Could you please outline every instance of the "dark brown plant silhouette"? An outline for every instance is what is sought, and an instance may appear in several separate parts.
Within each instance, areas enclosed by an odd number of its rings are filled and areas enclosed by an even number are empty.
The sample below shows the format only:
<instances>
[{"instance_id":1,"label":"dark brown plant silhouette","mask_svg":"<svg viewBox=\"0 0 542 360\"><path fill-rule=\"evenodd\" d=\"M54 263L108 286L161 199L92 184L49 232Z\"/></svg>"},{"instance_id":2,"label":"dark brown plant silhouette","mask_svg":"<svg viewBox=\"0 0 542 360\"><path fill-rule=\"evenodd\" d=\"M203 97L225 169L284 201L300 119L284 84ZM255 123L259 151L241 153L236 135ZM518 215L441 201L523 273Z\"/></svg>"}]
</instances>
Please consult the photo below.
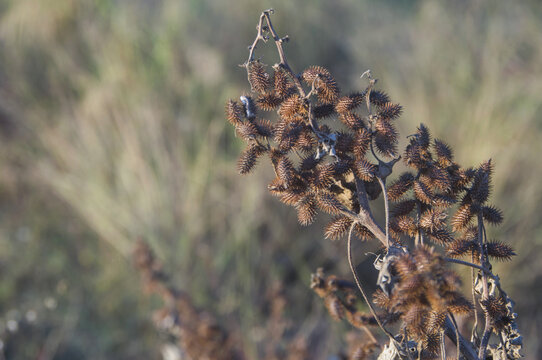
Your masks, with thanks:
<instances>
[{"instance_id":1,"label":"dark brown plant silhouette","mask_svg":"<svg viewBox=\"0 0 542 360\"><path fill-rule=\"evenodd\" d=\"M157 294L162 298L164 306L154 312L153 317L154 323L157 329L166 334L175 341L181 354L181 359L240 360L248 359L242 348L240 340L241 336L220 326L219 322L211 312L198 309L193 303L191 294L176 288L170 284L169 278L163 270L162 264L157 260L152 250L148 244L140 240L136 245L133 255L134 266L140 273L146 293ZM268 308L269 315L264 326L270 331L260 358L267 360L305 360L310 359L310 352L304 339L299 336L286 336L286 331L291 325L284 315L284 309L286 305L283 286L279 283L275 283L269 287L269 291L266 295L266 302L263 306ZM284 338L290 338L289 346L284 346Z\"/></svg>"},{"instance_id":2,"label":"dark brown plant silhouette","mask_svg":"<svg viewBox=\"0 0 542 360\"><path fill-rule=\"evenodd\" d=\"M198 310L193 304L190 295L177 289L168 283L167 278L162 269L162 265L158 262L149 246L142 241L138 241L133 256L135 268L139 270L147 292L159 294L164 302L164 307L155 312L153 318L156 325L159 329L168 333L177 340L184 356L193 359L240 360L245 359L241 351L237 348L235 339L219 326L217 321L210 313Z\"/></svg>"},{"instance_id":3,"label":"dark brown plant silhouette","mask_svg":"<svg viewBox=\"0 0 542 360\"><path fill-rule=\"evenodd\" d=\"M498 276L492 272L491 259L508 260L515 254L512 248L503 242L486 239L486 225L498 225L503 221L502 211L488 203L491 188L492 162L488 161L475 168L462 168L454 159L452 149L444 141L432 138L426 126L421 123L403 152L398 149L398 133L395 124L402 112L402 106L392 102L386 93L376 88L377 79L368 71L361 76L369 81L365 90L343 95L329 70L319 66L311 66L299 74L294 72L287 61L283 46L289 38L279 36L271 21L272 10L266 10L260 16L256 38L250 47L247 61L242 65L247 71L251 91L226 104L227 119L235 127L237 135L248 144L237 162L240 174L250 173L261 158L268 157L276 175L267 188L282 202L296 208L299 222L304 226L313 223L319 211L334 216L325 229L325 237L333 240L346 237L348 258L355 284L324 276L321 269L313 275L311 287L321 297L332 318L345 320L365 333L365 340L354 358L366 358L375 348L380 348L379 359L421 359L446 358L445 336L457 345L456 357L468 359L518 359L523 341L516 326L513 302L501 288ZM373 298L382 311L378 312L363 287L355 268L351 245L354 236L364 241L376 239L385 250L375 263L378 289ZM462 293L458 276L448 267L451 262L472 268L472 291L468 299ZM274 41L280 61L271 67L255 57L258 45ZM468 338L462 335L455 317L467 314L474 318L472 332ZM370 201L383 201L385 208L385 224L379 224L373 215ZM389 339L382 348L368 326L378 326ZM401 158L408 169L390 182L394 166ZM361 313L356 305L360 293L370 312ZM496 344L489 343L492 332L496 334ZM483 329L477 329L480 318L484 321Z\"/></svg>"}]
</instances>

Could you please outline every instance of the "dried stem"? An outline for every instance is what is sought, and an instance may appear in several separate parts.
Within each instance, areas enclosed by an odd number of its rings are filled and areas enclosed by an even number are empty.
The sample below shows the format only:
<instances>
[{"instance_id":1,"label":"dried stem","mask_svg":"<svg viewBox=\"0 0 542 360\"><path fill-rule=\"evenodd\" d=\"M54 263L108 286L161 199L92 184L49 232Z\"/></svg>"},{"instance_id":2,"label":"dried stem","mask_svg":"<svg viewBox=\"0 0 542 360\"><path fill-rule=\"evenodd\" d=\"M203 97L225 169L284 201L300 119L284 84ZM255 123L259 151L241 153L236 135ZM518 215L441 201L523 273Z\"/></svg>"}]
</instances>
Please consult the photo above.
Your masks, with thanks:
<instances>
[{"instance_id":1,"label":"dried stem","mask_svg":"<svg viewBox=\"0 0 542 360\"><path fill-rule=\"evenodd\" d=\"M471 342L475 342L478 338L478 312L476 304L475 283L475 273L474 268L475 267L471 268L471 285L472 299L474 307L474 322L471 334ZM472 261L474 261L474 252L471 257Z\"/></svg>"},{"instance_id":2,"label":"dried stem","mask_svg":"<svg viewBox=\"0 0 542 360\"><path fill-rule=\"evenodd\" d=\"M488 313L484 312L485 319L485 323L484 330L478 354L479 359L485 359L490 336L491 336L492 327L491 320ZM480 211L478 214L478 236L480 251L480 263L484 266L487 262L487 256L485 250L484 242L483 221L482 213ZM484 270L482 273L482 285L483 289L482 300L487 300L489 296L488 276Z\"/></svg>"},{"instance_id":3,"label":"dried stem","mask_svg":"<svg viewBox=\"0 0 542 360\"><path fill-rule=\"evenodd\" d=\"M451 339L454 344L459 344L460 351L463 356L468 360L478 360L477 354L473 346L473 344L468 341L458 332L456 332L454 324L447 315L445 322L445 332L446 336Z\"/></svg>"},{"instance_id":4,"label":"dried stem","mask_svg":"<svg viewBox=\"0 0 542 360\"><path fill-rule=\"evenodd\" d=\"M445 342L445 338L444 333L441 333L440 337L441 337L440 347L441 353L441 358L442 360L446 360L446 353Z\"/></svg>"},{"instance_id":5,"label":"dried stem","mask_svg":"<svg viewBox=\"0 0 542 360\"><path fill-rule=\"evenodd\" d=\"M445 258L446 261L463 265L478 269L484 272L488 275L493 278L495 278L495 275L488 269L482 266L476 264L461 260L452 258Z\"/></svg>"},{"instance_id":6,"label":"dried stem","mask_svg":"<svg viewBox=\"0 0 542 360\"><path fill-rule=\"evenodd\" d=\"M379 326L393 341L397 343L393 335L385 328L377 315L372 303L368 298L365 292L362 287L361 282L353 264L353 259L352 255L351 246L352 233L356 223L355 221L350 227L348 238L347 247L348 259L350 268L355 280L356 284L362 295L369 308L371 313Z\"/></svg>"},{"instance_id":7,"label":"dried stem","mask_svg":"<svg viewBox=\"0 0 542 360\"><path fill-rule=\"evenodd\" d=\"M455 318L451 312L448 312L449 315L454 326L456 337L459 338L459 331L457 323L455 319ZM460 346L458 341L457 343L456 356L458 360L460 359Z\"/></svg>"},{"instance_id":8,"label":"dried stem","mask_svg":"<svg viewBox=\"0 0 542 360\"><path fill-rule=\"evenodd\" d=\"M360 208L359 214L358 214L353 218L369 229L373 234L384 246L388 246L387 235L377 223L372 213L370 208L366 190L363 181L356 176L355 179L357 195Z\"/></svg>"},{"instance_id":9,"label":"dried stem","mask_svg":"<svg viewBox=\"0 0 542 360\"><path fill-rule=\"evenodd\" d=\"M289 38L288 37L280 38L275 30L273 26L270 18L270 14L274 12L271 8L270 10L264 11L262 15L265 16L269 30L274 40L279 54L280 60L280 66L289 74L302 97L305 98L306 96L305 92L298 77L295 74L290 67L287 61L282 45L284 40Z\"/></svg>"},{"instance_id":10,"label":"dried stem","mask_svg":"<svg viewBox=\"0 0 542 360\"><path fill-rule=\"evenodd\" d=\"M381 187L384 201L385 211L385 229L386 243L386 247L389 248L389 206L387 193L384 181L379 177L377 177L377 179Z\"/></svg>"}]
</instances>

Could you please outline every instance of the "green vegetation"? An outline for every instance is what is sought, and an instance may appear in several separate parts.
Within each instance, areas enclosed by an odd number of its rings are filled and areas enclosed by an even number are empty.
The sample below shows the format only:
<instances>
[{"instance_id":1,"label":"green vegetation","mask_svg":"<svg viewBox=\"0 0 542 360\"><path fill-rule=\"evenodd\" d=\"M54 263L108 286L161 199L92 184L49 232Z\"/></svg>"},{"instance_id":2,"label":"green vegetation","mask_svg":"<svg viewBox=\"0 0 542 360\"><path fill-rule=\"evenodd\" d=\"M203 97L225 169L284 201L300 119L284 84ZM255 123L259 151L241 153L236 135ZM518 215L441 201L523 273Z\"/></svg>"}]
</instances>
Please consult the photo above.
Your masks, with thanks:
<instances>
[{"instance_id":1,"label":"green vegetation","mask_svg":"<svg viewBox=\"0 0 542 360\"><path fill-rule=\"evenodd\" d=\"M504 225L488 236L511 243L518 254L514 262L498 264L495 270L516 302L528 358L539 358L542 350L537 347L542 267L538 259L542 246L542 190L541 186L542 84L542 9L537 2L456 2L445 5L429 1L340 2L236 1L3 0L0 4L0 267L0 336L7 359L44 358L66 359L83 358L160 358L160 346L168 340L158 335L150 320L159 300L146 297L129 258L137 239L149 241L177 286L191 293L196 306L212 310L222 322L242 334L245 351L256 358L264 352L268 337L266 291L278 280L286 287L287 315L292 321L288 337L301 334L316 343L316 354L336 353L344 326L328 322L320 303L309 289L309 276L319 265L336 274L348 274L343 244L324 241L320 226L300 229L293 209L284 207L260 185L272 178L269 168L257 168L251 177L239 178L233 165L242 146L225 122L223 104L247 89L245 70L236 66L244 61L261 10L272 6L280 15L274 24L293 39L286 46L291 67L299 72L316 60L336 74L345 91L360 88L359 75L369 68L382 79L382 86L404 109L399 132L410 133L423 121L436 137L444 138L455 150L455 158L464 165L476 165L490 157L495 163L493 202L504 211ZM272 51L264 56L270 63L275 56Z\"/></svg>"}]
</instances>

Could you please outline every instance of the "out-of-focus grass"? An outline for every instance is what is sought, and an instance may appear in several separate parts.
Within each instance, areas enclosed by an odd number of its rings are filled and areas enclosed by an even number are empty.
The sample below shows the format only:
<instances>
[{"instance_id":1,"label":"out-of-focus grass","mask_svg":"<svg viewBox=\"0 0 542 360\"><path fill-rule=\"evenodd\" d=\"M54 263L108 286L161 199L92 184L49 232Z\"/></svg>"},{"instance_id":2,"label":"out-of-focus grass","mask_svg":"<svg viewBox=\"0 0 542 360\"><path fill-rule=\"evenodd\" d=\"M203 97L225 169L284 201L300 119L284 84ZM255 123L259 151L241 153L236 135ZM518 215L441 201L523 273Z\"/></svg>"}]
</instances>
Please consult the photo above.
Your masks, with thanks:
<instances>
[{"instance_id":1,"label":"out-of-focus grass","mask_svg":"<svg viewBox=\"0 0 542 360\"><path fill-rule=\"evenodd\" d=\"M21 294L42 296L31 283L36 266L53 282L67 274L70 293L86 294L86 302L73 295L62 310L76 306L79 317L70 336L60 336L59 349L75 349L91 358L134 358L134 348L157 354L159 343L144 326L127 328L127 317L142 322L150 316L151 304L142 297L127 259L134 241L141 237L151 243L179 285L192 293L197 304L211 309L243 334L247 352L258 358L265 344L265 311L261 306L267 286L279 278L288 286L289 314L297 331L319 338L320 355L336 351L338 334L319 318L323 308L307 289L308 274L320 264L347 275L342 245L323 241L318 224L303 230L296 223L295 214L267 194L264 186L272 177L264 166L250 177L239 177L234 168L240 144L222 117L225 100L249 89L244 72L236 65L245 61L260 10L270 6L264 2L63 0L49 1L5 1L0 7L0 126L3 134L1 179L3 242L10 243L21 226L33 230L30 246L39 256L34 258L20 249L0 252L3 273L17 286L2 291L1 311L18 307ZM328 66L348 90L362 87L358 76L369 67L394 100L404 105L405 111L399 124L404 134L412 133L419 122L427 124L436 136L453 145L458 162L472 166L491 156L496 164L494 203L504 210L507 221L493 235L514 245L520 256L512 263L500 266L503 282L517 302L529 358L537 358L538 300L531 290L540 284L540 209L542 164L538 159L540 148L542 92L542 50L540 8L536 3L457 2L448 6L434 2L302 2L275 1L277 31L292 38L286 49L295 71L312 64ZM11 215L13 202L26 202L16 219ZM268 64L277 60L273 51L262 50ZM131 313L118 313L123 304L133 304ZM43 339L37 337L34 349L42 347ZM94 335L95 343L79 340ZM108 294L106 302L97 299L99 294ZM32 260L34 265L14 266Z\"/></svg>"}]
</instances>

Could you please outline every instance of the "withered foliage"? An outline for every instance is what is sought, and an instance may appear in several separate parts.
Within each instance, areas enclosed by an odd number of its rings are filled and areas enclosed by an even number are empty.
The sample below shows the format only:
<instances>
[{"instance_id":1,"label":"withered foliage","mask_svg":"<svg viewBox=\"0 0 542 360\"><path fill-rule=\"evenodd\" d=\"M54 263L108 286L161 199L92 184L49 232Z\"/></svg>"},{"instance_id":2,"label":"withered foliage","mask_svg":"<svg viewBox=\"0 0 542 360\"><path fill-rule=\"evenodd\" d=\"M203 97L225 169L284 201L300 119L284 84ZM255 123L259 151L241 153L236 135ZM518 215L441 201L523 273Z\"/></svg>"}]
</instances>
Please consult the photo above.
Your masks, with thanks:
<instances>
[{"instance_id":1,"label":"withered foliage","mask_svg":"<svg viewBox=\"0 0 542 360\"><path fill-rule=\"evenodd\" d=\"M334 240L346 237L349 264L357 286L326 275L320 270L312 276L311 288L322 298L329 313L335 320L345 320L358 329L368 332L368 326L378 326L388 338L389 344L382 348L378 359L445 358L445 335L458 344L456 356L472 360L502 354L502 358L517 359L522 345L511 303L502 290L497 276L491 271L490 259L509 260L515 253L510 246L499 240L487 241L486 225L499 225L503 220L502 211L489 203L493 163L489 160L474 168L463 168L455 161L451 147L441 140L432 137L428 128L423 123L409 136L406 148L400 151L396 123L404 109L378 88L369 70L362 75L368 81L364 89L344 95L330 71L321 66L311 66L298 74L288 64L283 46L288 37L279 37L271 21L272 9L260 15L257 35L245 64L252 92L226 104L226 117L246 145L238 164L239 173L244 174L251 172L259 158L268 157L275 174L267 188L285 204L296 208L301 225L313 224L319 211L334 216L325 228L325 237ZM366 294L354 266L351 244L353 235L364 240L377 239L384 250L375 263L378 290L372 298L383 310L379 314ZM473 268L472 295L468 298L461 293L459 278L449 267L449 263L456 263ZM274 41L281 61L268 67L254 54L257 46L268 41ZM475 316L474 327L469 340L460 333L455 318L467 314ZM370 347L361 346L351 358L366 358L376 347L376 338L369 331ZM383 201L385 223L381 224L372 216L371 201ZM358 289L369 308L369 313L360 313ZM398 175L394 175L394 166L401 158L407 170ZM488 343L492 332L498 333L497 344ZM483 330L478 328L479 317L484 319Z\"/></svg>"},{"instance_id":2,"label":"withered foliage","mask_svg":"<svg viewBox=\"0 0 542 360\"><path fill-rule=\"evenodd\" d=\"M230 334L224 328L220 326L216 318L209 312L200 310L194 306L190 294L182 291L169 284L168 277L164 272L161 264L155 257L150 247L144 241L138 241L133 254L134 267L139 271L146 292L156 294L162 298L164 305L161 309L155 311L153 317L155 325L159 330L165 332L177 341L182 359L237 360L248 359L240 348L241 343L238 334ZM265 324L269 334L264 345L262 359L267 360L307 360L311 358L305 339L299 336L294 337L288 346L284 346L287 330L291 327L291 323L284 315L287 300L284 296L284 290L280 283L275 283L269 287L264 306L269 314Z\"/></svg>"},{"instance_id":3,"label":"withered foliage","mask_svg":"<svg viewBox=\"0 0 542 360\"><path fill-rule=\"evenodd\" d=\"M153 317L156 327L168 333L177 339L180 348L190 359L242 360L246 358L236 347L236 342L226 331L219 326L217 321L210 313L198 310L193 304L189 295L168 284L167 278L162 269L162 265L157 261L149 246L142 241L138 241L133 256L135 268L139 271L147 291L158 295L164 300L164 307L156 311Z\"/></svg>"}]
</instances>

